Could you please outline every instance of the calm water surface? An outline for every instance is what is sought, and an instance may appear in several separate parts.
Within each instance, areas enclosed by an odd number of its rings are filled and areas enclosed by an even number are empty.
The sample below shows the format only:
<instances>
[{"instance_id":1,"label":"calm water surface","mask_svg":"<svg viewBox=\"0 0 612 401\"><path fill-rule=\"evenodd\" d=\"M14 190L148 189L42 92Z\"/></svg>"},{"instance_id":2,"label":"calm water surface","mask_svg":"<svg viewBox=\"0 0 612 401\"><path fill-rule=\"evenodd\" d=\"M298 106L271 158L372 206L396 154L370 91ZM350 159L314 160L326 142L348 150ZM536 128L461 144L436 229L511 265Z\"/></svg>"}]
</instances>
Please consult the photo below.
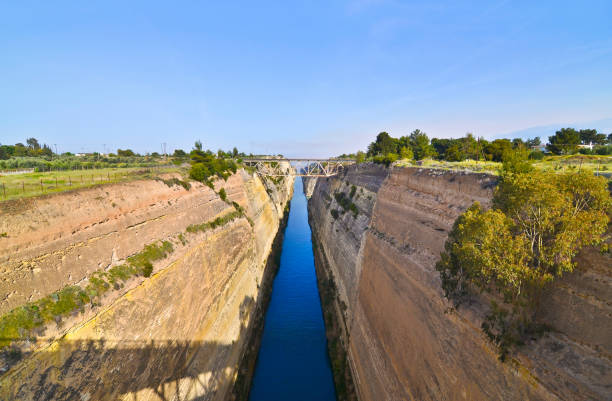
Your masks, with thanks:
<instances>
[{"instance_id":1,"label":"calm water surface","mask_svg":"<svg viewBox=\"0 0 612 401\"><path fill-rule=\"evenodd\" d=\"M280 269L274 281L272 296L266 315L262 340L249 397L250 401L303 400L335 400L335 393L331 369L326 349L327 345L324 324L316 280L310 230L307 217L306 200L303 191L301 178L297 178L294 185L294 194L282 249Z\"/></svg>"}]
</instances>

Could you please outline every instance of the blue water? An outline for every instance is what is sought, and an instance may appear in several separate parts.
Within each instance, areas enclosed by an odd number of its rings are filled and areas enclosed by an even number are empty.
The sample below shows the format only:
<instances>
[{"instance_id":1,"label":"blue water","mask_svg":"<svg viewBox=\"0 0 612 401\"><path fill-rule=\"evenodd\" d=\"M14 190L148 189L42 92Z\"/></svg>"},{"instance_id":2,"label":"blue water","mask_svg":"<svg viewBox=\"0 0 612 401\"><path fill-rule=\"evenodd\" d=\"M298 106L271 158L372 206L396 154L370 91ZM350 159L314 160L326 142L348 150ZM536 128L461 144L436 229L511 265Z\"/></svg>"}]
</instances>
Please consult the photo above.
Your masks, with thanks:
<instances>
[{"instance_id":1,"label":"blue water","mask_svg":"<svg viewBox=\"0 0 612 401\"><path fill-rule=\"evenodd\" d=\"M291 201L291 208L282 248L280 269L274 281L272 295L266 315L262 340L249 397L250 401L303 400L314 401L335 400L335 392L330 364L326 349L327 345L323 318L316 279L311 239L311 233L307 217L306 199L303 193L301 178L297 178L294 185L294 195Z\"/></svg>"}]
</instances>

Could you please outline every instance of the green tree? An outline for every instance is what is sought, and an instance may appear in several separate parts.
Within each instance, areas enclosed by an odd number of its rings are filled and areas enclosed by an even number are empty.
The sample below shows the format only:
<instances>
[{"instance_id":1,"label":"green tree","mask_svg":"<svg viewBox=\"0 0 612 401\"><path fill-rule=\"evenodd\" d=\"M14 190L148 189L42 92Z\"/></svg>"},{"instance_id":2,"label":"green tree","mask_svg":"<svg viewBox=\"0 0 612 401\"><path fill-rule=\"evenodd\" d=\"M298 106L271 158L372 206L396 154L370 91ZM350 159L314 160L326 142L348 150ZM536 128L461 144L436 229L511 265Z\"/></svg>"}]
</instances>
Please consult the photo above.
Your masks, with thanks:
<instances>
[{"instance_id":1,"label":"green tree","mask_svg":"<svg viewBox=\"0 0 612 401\"><path fill-rule=\"evenodd\" d=\"M26 141L27 144L29 149L34 150L39 150L41 147L37 139L32 137L33 138L28 138Z\"/></svg>"},{"instance_id":2,"label":"green tree","mask_svg":"<svg viewBox=\"0 0 612 401\"><path fill-rule=\"evenodd\" d=\"M410 147L402 146L400 150L399 156L401 159L405 159L409 160L413 159L414 156L411 148Z\"/></svg>"},{"instance_id":3,"label":"green tree","mask_svg":"<svg viewBox=\"0 0 612 401\"><path fill-rule=\"evenodd\" d=\"M368 156L385 155L389 153L397 153L397 139L393 138L386 132L382 132L377 135L376 140L369 145L368 150Z\"/></svg>"},{"instance_id":4,"label":"green tree","mask_svg":"<svg viewBox=\"0 0 612 401\"><path fill-rule=\"evenodd\" d=\"M556 131L555 135L549 137L549 142L546 149L555 154L571 154L576 152L579 144L580 144L580 136L579 132L572 128L562 128L560 131Z\"/></svg>"},{"instance_id":5,"label":"green tree","mask_svg":"<svg viewBox=\"0 0 612 401\"><path fill-rule=\"evenodd\" d=\"M598 134L596 129L581 129L579 132L580 138L580 142L585 145L593 144L600 145L604 145L607 137L603 134Z\"/></svg>"},{"instance_id":6,"label":"green tree","mask_svg":"<svg viewBox=\"0 0 612 401\"><path fill-rule=\"evenodd\" d=\"M461 161L465 159L465 155L463 152L459 143L454 142L453 144L448 147L444 153L444 157L443 155L444 160L451 161Z\"/></svg>"},{"instance_id":7,"label":"green tree","mask_svg":"<svg viewBox=\"0 0 612 401\"><path fill-rule=\"evenodd\" d=\"M483 152L486 160L494 161L498 162L502 162L505 154L512 152L513 148L512 142L507 139L497 139L484 146Z\"/></svg>"},{"instance_id":8,"label":"green tree","mask_svg":"<svg viewBox=\"0 0 612 401\"><path fill-rule=\"evenodd\" d=\"M130 149L123 150L121 149L117 149L117 155L127 157L136 156L135 152L134 152Z\"/></svg>"},{"instance_id":9,"label":"green tree","mask_svg":"<svg viewBox=\"0 0 612 401\"><path fill-rule=\"evenodd\" d=\"M532 148L541 145L541 142L540 137L534 137L536 138L526 140L525 143L525 144L528 148Z\"/></svg>"},{"instance_id":10,"label":"green tree","mask_svg":"<svg viewBox=\"0 0 612 401\"><path fill-rule=\"evenodd\" d=\"M355 156L357 164L358 163L363 163L365 160L365 153L362 151L358 151Z\"/></svg>"},{"instance_id":11,"label":"green tree","mask_svg":"<svg viewBox=\"0 0 612 401\"><path fill-rule=\"evenodd\" d=\"M10 156L6 150L4 146L0 146L0 160L6 160L10 158Z\"/></svg>"},{"instance_id":12,"label":"green tree","mask_svg":"<svg viewBox=\"0 0 612 401\"><path fill-rule=\"evenodd\" d=\"M433 138L431 140L431 144L434 149L434 150L440 158L447 160L445 155L448 148L453 144L455 140L453 139L441 138L443 139ZM402 138L406 138L408 137L403 137L399 139L401 140Z\"/></svg>"},{"instance_id":13,"label":"green tree","mask_svg":"<svg viewBox=\"0 0 612 401\"><path fill-rule=\"evenodd\" d=\"M467 133L465 137L459 139L460 147L461 152L463 156L462 160L468 158L466 159L478 160L480 155L480 147L478 141L472 133Z\"/></svg>"},{"instance_id":14,"label":"green tree","mask_svg":"<svg viewBox=\"0 0 612 401\"><path fill-rule=\"evenodd\" d=\"M421 160L425 158L433 156L435 152L426 133L423 132L417 129L411 133L409 137L410 141L410 145L412 149L414 156L415 160Z\"/></svg>"},{"instance_id":15,"label":"green tree","mask_svg":"<svg viewBox=\"0 0 612 401\"><path fill-rule=\"evenodd\" d=\"M16 143L14 149L15 149L14 154L14 156L18 157L23 156L27 156L28 152L28 148L27 148L21 143Z\"/></svg>"},{"instance_id":16,"label":"green tree","mask_svg":"<svg viewBox=\"0 0 612 401\"><path fill-rule=\"evenodd\" d=\"M489 314L482 325L484 331L500 348L502 359L512 345L521 341L522 337L532 329L532 320L545 286L555 278L574 269L574 257L583 246L599 244L607 228L612 204L606 180L589 172L567 173L558 174L526 168L520 161L506 159L494 197L492 210L483 210L477 203L457 219L445 245L445 249L435 268L439 271L445 295L459 304L466 295L477 292L488 292L494 300Z\"/></svg>"},{"instance_id":17,"label":"green tree","mask_svg":"<svg viewBox=\"0 0 612 401\"><path fill-rule=\"evenodd\" d=\"M211 174L209 169L202 163L194 163L191 167L189 174L190 178L197 181L201 182L205 182Z\"/></svg>"}]
</instances>

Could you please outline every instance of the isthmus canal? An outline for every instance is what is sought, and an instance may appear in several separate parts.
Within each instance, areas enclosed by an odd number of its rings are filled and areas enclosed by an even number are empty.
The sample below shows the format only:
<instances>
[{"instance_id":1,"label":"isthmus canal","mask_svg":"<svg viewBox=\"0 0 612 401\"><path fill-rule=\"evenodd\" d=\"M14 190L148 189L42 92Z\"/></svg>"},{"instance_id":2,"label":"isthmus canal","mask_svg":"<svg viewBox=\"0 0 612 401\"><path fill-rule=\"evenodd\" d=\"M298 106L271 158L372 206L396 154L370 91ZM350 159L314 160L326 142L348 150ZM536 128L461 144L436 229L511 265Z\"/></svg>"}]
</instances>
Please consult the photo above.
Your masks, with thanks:
<instances>
[{"instance_id":1,"label":"isthmus canal","mask_svg":"<svg viewBox=\"0 0 612 401\"><path fill-rule=\"evenodd\" d=\"M327 351L327 343L315 272L310 230L307 214L307 203L303 191L301 178L297 178L294 185L294 193L282 248L280 268L274 282L271 299L265 318L263 335L249 397L250 401L302 400L317 401L335 400L335 393L331 369Z\"/></svg>"}]
</instances>

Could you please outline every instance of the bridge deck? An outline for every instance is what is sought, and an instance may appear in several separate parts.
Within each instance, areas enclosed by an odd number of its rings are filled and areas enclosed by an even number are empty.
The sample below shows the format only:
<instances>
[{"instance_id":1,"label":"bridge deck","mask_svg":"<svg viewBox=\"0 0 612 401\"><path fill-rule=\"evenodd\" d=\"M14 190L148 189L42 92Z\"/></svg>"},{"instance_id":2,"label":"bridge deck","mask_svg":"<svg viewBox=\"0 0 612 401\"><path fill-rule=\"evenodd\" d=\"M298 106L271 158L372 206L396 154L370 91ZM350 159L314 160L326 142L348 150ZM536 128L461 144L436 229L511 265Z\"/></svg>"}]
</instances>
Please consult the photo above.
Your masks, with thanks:
<instances>
[{"instance_id":1,"label":"bridge deck","mask_svg":"<svg viewBox=\"0 0 612 401\"><path fill-rule=\"evenodd\" d=\"M280 158L276 159L260 158L243 158L242 161L265 162L280 162L284 161L307 162L356 162L356 159L350 159L318 158Z\"/></svg>"}]
</instances>

